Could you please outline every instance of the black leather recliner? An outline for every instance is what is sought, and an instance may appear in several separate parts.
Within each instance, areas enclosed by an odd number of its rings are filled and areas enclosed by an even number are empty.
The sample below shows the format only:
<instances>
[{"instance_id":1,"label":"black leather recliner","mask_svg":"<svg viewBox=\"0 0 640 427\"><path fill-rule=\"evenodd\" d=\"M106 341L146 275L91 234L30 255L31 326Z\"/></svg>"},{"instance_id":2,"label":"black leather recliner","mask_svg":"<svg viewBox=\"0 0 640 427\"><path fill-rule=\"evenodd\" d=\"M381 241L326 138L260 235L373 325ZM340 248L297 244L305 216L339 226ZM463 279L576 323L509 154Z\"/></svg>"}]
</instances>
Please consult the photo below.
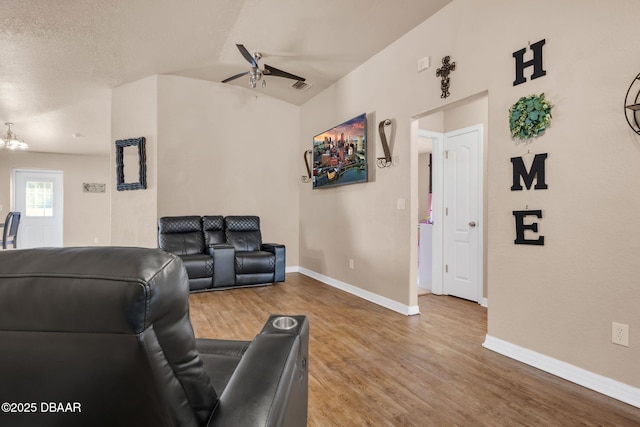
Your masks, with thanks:
<instances>
[{"instance_id":1,"label":"black leather recliner","mask_svg":"<svg viewBox=\"0 0 640 427\"><path fill-rule=\"evenodd\" d=\"M226 242L235 248L235 283L239 285L281 282L285 280L285 246L276 244L262 244L259 216L225 216L224 223Z\"/></svg>"},{"instance_id":2,"label":"black leather recliner","mask_svg":"<svg viewBox=\"0 0 640 427\"><path fill-rule=\"evenodd\" d=\"M203 231L203 219L199 216L183 216L181 217L167 217L158 222L159 231L158 236L159 247L180 257L184 264L189 278L190 290L201 290L212 287L213 269L213 256L209 250L208 240L205 244L205 235ZM223 225L223 216L209 217L208 226L215 225L215 220L219 219L220 231ZM211 232L207 237L215 235ZM224 241L223 233L220 240Z\"/></svg>"},{"instance_id":3,"label":"black leather recliner","mask_svg":"<svg viewBox=\"0 0 640 427\"><path fill-rule=\"evenodd\" d=\"M155 249L102 247L98 248L47 248L0 251L0 402L4 402L0 414L0 425L23 426L306 426L308 390L308 322L305 316L272 316L252 342L205 339L195 339L189 317L188 283L185 268L177 256Z\"/></svg>"},{"instance_id":4,"label":"black leather recliner","mask_svg":"<svg viewBox=\"0 0 640 427\"><path fill-rule=\"evenodd\" d=\"M285 245L273 243L263 243L260 228L260 218L256 216L165 216L158 219L158 244L159 248L177 255L183 260L188 274L191 291L201 291L246 286L262 285L285 281L286 257Z\"/></svg>"}]
</instances>

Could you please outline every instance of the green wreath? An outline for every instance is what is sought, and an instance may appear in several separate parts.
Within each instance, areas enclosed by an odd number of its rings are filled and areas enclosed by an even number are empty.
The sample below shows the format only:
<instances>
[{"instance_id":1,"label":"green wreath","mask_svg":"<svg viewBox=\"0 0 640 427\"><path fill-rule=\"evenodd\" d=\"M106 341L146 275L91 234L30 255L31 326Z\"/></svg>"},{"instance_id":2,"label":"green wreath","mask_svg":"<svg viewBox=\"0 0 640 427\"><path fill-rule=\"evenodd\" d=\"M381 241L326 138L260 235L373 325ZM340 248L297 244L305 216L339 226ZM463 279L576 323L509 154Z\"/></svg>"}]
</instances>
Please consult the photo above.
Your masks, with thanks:
<instances>
[{"instance_id":1,"label":"green wreath","mask_svg":"<svg viewBox=\"0 0 640 427\"><path fill-rule=\"evenodd\" d=\"M531 95L528 97L522 97L513 105L509 108L509 119L511 135L514 139L526 140L535 137L544 132L549 125L552 117L551 112L552 105L545 97L544 93L537 95Z\"/></svg>"}]
</instances>

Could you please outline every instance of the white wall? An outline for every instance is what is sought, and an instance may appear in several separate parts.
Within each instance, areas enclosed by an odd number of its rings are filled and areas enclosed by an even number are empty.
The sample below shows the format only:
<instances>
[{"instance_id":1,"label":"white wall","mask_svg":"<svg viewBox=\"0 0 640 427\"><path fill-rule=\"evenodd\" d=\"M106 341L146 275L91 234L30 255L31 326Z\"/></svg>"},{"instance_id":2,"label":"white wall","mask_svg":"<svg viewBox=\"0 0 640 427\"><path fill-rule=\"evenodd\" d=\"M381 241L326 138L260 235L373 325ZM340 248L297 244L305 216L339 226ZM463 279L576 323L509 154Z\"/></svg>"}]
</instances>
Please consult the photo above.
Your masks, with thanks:
<instances>
[{"instance_id":1,"label":"white wall","mask_svg":"<svg viewBox=\"0 0 640 427\"><path fill-rule=\"evenodd\" d=\"M126 246L157 247L157 160L158 126L157 112L158 108L158 76L153 76L115 88L112 95L112 124L111 131L112 141L132 138L145 137L146 141L147 189L124 191L116 191L115 144L112 142L111 153L111 166L112 197L111 212L112 226L111 241L113 246Z\"/></svg>"},{"instance_id":2,"label":"white wall","mask_svg":"<svg viewBox=\"0 0 640 427\"><path fill-rule=\"evenodd\" d=\"M288 266L298 265L298 234L300 171L302 152L298 149L299 125L299 107L260 94L259 90L251 90L213 82L173 76L159 76L158 115L158 217L180 215L260 215L263 241L285 244L287 253L286 262Z\"/></svg>"},{"instance_id":3,"label":"white wall","mask_svg":"<svg viewBox=\"0 0 640 427\"><path fill-rule=\"evenodd\" d=\"M640 207L640 187L640 141L624 121L622 104L627 87L640 68L635 41L640 10L634 0L609 2L568 0L562 1L456 0L302 107L299 151L309 148L312 135L366 110L374 126L384 118L396 119L397 129L394 153L400 160L396 167L375 170L370 183L319 191L303 186L300 196L300 263L303 267L409 305L415 305L416 254L415 219L417 212L417 160L411 161L410 119L488 92L487 223L487 279L489 303L489 335L636 387L640 387L640 346L624 348L610 344L612 320L630 325L632 344L640 328L638 313L640 264L634 261L640 249L640 236L633 225ZM527 146L514 143L510 138L506 111L520 96L544 92L554 105L553 123L542 139ZM547 154L547 191L510 192L512 176L510 157L525 155L528 150ZM544 53L546 76L514 87L514 52L545 37ZM527 207L544 210L540 231L547 238L545 246L515 246L513 211ZM434 75L442 57L449 54L457 66L451 77L451 98L440 99L440 80ZM434 65L428 72L416 73L417 60L429 54ZM383 150L370 126L369 143L379 157ZM408 198L407 211L396 210L396 199ZM355 270L349 270L346 259L355 259Z\"/></svg>"},{"instance_id":4,"label":"white wall","mask_svg":"<svg viewBox=\"0 0 640 427\"><path fill-rule=\"evenodd\" d=\"M182 77L164 75L151 77L116 88L113 97L113 140L144 136L146 140L147 166L147 190L113 192L112 214L113 244L157 247L157 219L163 216L192 215L260 215L263 241L286 244L287 252L287 266L298 265L298 221L299 213L298 190L300 179L298 167L302 160L296 144L299 133L299 107L261 95L257 92L218 83ZM111 177L115 183L115 167Z\"/></svg>"},{"instance_id":5,"label":"white wall","mask_svg":"<svg viewBox=\"0 0 640 427\"><path fill-rule=\"evenodd\" d=\"M111 239L110 220L110 186L109 156L51 154L47 153L1 151L0 156L0 204L2 208L0 212L0 222L4 222L7 213L11 210L12 176L13 169L36 169L55 170L63 172L64 209L63 242L64 246L109 245ZM106 193L84 193L82 183L106 183Z\"/></svg>"}]
</instances>

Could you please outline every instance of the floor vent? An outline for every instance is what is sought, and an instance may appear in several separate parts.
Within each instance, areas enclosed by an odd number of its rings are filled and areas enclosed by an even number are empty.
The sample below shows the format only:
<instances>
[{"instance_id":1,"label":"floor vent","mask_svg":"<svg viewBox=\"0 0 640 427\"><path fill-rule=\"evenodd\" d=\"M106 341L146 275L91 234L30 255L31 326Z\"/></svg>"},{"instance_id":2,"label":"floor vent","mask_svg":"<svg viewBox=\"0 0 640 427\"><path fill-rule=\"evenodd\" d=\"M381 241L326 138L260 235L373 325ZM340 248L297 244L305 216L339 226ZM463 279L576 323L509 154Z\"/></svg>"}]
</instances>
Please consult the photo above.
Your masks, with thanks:
<instances>
[{"instance_id":1,"label":"floor vent","mask_svg":"<svg viewBox=\"0 0 640 427\"><path fill-rule=\"evenodd\" d=\"M291 87L297 90L302 91L306 91L312 85L303 81L295 81L297 82L293 83Z\"/></svg>"}]
</instances>

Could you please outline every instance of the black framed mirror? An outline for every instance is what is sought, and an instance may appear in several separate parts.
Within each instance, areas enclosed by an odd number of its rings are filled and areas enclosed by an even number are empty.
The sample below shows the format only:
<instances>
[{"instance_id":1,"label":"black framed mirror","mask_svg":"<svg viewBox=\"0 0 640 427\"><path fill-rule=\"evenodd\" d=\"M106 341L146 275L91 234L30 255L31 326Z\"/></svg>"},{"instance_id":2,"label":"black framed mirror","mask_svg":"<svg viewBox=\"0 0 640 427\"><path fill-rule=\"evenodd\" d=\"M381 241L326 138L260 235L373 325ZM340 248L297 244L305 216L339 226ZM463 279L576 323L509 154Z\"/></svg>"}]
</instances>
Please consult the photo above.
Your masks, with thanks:
<instances>
[{"instance_id":1,"label":"black framed mirror","mask_svg":"<svg viewBox=\"0 0 640 427\"><path fill-rule=\"evenodd\" d=\"M141 137L115 141L116 147L116 159L117 191L147 189L146 180L146 162L145 141L145 137ZM136 174L137 168L137 181L133 180Z\"/></svg>"}]
</instances>

